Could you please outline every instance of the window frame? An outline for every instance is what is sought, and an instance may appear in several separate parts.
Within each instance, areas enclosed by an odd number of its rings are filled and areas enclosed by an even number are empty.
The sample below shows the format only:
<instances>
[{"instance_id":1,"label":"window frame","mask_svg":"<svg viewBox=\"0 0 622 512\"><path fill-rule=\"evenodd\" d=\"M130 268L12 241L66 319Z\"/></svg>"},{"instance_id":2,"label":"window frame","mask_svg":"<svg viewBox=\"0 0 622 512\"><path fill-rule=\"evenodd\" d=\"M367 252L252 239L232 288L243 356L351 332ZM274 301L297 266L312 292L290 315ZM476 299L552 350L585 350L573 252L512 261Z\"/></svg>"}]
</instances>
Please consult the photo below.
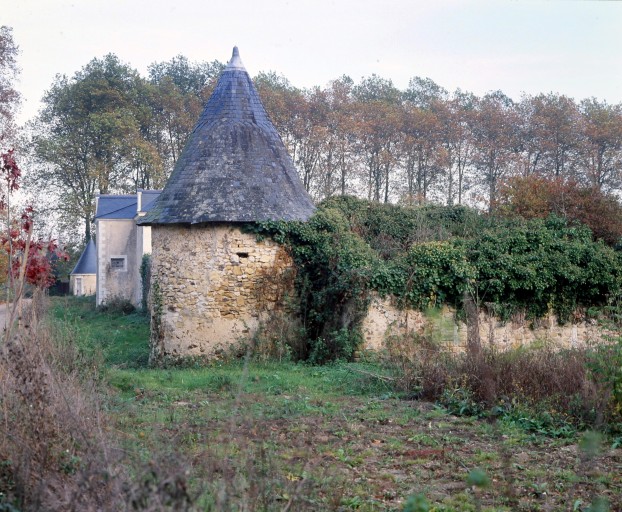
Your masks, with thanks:
<instances>
[{"instance_id":1,"label":"window frame","mask_svg":"<svg viewBox=\"0 0 622 512\"><path fill-rule=\"evenodd\" d=\"M111 255L109 259L109 262L110 270L116 272L126 272L127 270L127 256L125 255ZM122 262L122 267L117 266L113 266L113 260L121 260Z\"/></svg>"}]
</instances>

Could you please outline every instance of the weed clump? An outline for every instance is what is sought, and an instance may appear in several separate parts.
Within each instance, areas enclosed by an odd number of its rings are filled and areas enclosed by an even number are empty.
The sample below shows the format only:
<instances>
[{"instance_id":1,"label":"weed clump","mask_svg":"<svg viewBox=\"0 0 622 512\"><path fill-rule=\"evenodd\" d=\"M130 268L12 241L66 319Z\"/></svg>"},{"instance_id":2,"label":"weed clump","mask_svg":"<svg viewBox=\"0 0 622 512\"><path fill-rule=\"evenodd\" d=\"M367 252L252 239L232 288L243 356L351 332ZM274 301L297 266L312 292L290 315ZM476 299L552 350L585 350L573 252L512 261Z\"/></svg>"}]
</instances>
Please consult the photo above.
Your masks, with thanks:
<instances>
[{"instance_id":1,"label":"weed clump","mask_svg":"<svg viewBox=\"0 0 622 512\"><path fill-rule=\"evenodd\" d=\"M136 311L136 307L127 299L119 296L114 296L107 299L104 303L99 306L99 308L102 312L106 312L116 314L123 314L125 315L130 314Z\"/></svg>"},{"instance_id":2,"label":"weed clump","mask_svg":"<svg viewBox=\"0 0 622 512\"><path fill-rule=\"evenodd\" d=\"M133 481L124 463L124 454L109 436L105 415L102 411L103 382L99 370L101 362L87 352L79 349L68 330L61 331L37 321L42 311L43 297L38 293L33 300L33 305L22 317L22 324L3 339L0 348L0 486L0 510L38 511L43 510L87 511L113 511L126 509L129 505L135 510L188 510L189 497L182 492L184 472L174 471L169 465L165 471L157 464L150 469L150 480Z\"/></svg>"},{"instance_id":3,"label":"weed clump","mask_svg":"<svg viewBox=\"0 0 622 512\"><path fill-rule=\"evenodd\" d=\"M478 351L468 350L464 353L455 353L420 334L406 337L396 337L388 340L385 364L394 370L398 387L410 395L439 402L454 414L482 417L500 417L519 424L526 430L558 437L572 434L576 429L595 428L618 429L620 424L619 404L612 400L615 390L613 383L605 379L593 370L595 351L588 347L557 350L549 346L511 349L502 352L494 347L480 347ZM604 365L602 357L597 360Z\"/></svg>"}]
</instances>

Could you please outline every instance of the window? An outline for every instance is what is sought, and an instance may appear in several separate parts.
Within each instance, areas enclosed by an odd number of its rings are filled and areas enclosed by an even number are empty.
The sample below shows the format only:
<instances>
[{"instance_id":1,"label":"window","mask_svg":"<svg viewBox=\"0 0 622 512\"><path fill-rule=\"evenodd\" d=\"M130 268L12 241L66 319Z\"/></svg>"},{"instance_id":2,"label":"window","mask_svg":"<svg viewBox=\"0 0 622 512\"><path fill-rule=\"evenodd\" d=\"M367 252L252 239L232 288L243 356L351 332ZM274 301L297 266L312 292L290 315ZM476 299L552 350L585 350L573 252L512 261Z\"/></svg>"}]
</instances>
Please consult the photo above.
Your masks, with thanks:
<instances>
[{"instance_id":1,"label":"window","mask_svg":"<svg viewBox=\"0 0 622 512\"><path fill-rule=\"evenodd\" d=\"M126 270L126 258L127 257L124 256L120 257L111 257L110 262L110 268L113 270L122 271Z\"/></svg>"}]
</instances>

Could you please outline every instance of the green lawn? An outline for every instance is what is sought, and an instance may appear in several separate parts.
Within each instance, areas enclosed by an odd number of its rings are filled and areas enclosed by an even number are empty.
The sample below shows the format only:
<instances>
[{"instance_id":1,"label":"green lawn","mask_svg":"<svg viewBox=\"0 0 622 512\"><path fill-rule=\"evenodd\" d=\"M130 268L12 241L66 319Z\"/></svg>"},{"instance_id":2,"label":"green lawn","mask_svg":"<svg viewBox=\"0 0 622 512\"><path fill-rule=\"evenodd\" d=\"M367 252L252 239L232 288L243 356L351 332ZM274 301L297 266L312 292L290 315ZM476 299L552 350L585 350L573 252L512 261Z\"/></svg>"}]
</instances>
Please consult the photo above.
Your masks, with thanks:
<instances>
[{"instance_id":1,"label":"green lawn","mask_svg":"<svg viewBox=\"0 0 622 512\"><path fill-rule=\"evenodd\" d=\"M622 510L622 452L603 442L595 453L588 454L579 448L579 438L555 439L527 432L509 424L453 416L434 404L402 399L384 380L373 377L386 371L373 363L343 363L320 367L289 363L268 363L240 360L216 363L204 368L148 369L148 320L139 314L124 315L96 312L92 299L53 299L51 315L85 350L100 354L109 391L105 406L109 416L109 426L127 456L127 464L135 468L149 463L153 480L164 482L168 471L183 471L197 510L358 510L362 511L403 510L409 495L424 494L428 504L405 510L587 510L597 496L608 498L612 510Z\"/></svg>"},{"instance_id":2,"label":"green lawn","mask_svg":"<svg viewBox=\"0 0 622 512\"><path fill-rule=\"evenodd\" d=\"M51 304L50 313L61 329L67 330L79 345L86 350L102 352L105 364L111 367L142 368L147 367L149 352L149 318L138 311L127 315L113 312L103 312L95 309L95 296L87 297L57 297L51 298Z\"/></svg>"}]
</instances>

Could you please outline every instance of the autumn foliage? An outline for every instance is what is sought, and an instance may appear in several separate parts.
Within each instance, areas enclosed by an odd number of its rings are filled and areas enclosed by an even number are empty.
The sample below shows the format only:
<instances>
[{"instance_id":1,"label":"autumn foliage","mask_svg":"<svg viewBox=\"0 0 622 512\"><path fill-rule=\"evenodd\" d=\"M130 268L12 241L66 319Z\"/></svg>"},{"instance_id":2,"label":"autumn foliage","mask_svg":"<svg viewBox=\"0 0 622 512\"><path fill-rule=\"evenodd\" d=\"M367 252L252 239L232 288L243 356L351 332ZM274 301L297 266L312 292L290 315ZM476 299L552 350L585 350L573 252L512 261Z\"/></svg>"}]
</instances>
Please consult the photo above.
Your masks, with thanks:
<instances>
[{"instance_id":1,"label":"autumn foliage","mask_svg":"<svg viewBox=\"0 0 622 512\"><path fill-rule=\"evenodd\" d=\"M0 237L0 250L7 256L1 260L5 263L12 282L21 281L40 288L46 288L52 285L55 280L50 256L55 255L62 259L68 259L67 254L59 248L56 240L46 240L42 238L33 239L33 220L34 210L32 206L27 206L23 211L18 219L10 219L10 210L8 210L8 201L11 193L19 189L19 180L21 172L14 155L14 150L11 149L0 154L2 176L6 184L6 193L0 194L0 213L9 214L7 230Z\"/></svg>"},{"instance_id":2,"label":"autumn foliage","mask_svg":"<svg viewBox=\"0 0 622 512\"><path fill-rule=\"evenodd\" d=\"M619 244L622 237L622 207L616 197L603 191L597 187L582 185L573 180L532 175L514 177L507 180L500 189L499 196L495 206L495 212L505 216L519 216L526 219L545 218L552 214L570 221L585 224L590 228L595 239L601 239L610 245Z\"/></svg>"},{"instance_id":3,"label":"autumn foliage","mask_svg":"<svg viewBox=\"0 0 622 512\"><path fill-rule=\"evenodd\" d=\"M382 203L468 205L492 211L504 182L511 177L537 175L553 180L560 178L610 193L622 192L622 106L591 98L580 101L557 93L512 98L497 90L481 96L462 90L448 91L429 78L413 77L406 88L398 88L390 79L373 74L356 81L344 75L322 86L300 89L283 76L270 71L253 77L261 99L296 166L304 186L317 203L332 196L350 195ZM94 59L71 77L58 76L43 100L44 107L35 122L32 143L37 172L32 174L30 186L45 190L55 199L50 207L70 227L83 226L84 239L89 239L96 193L128 193L140 188L160 188L165 184L224 65L218 62L192 63L182 56L150 66L147 78L113 54L100 59Z\"/></svg>"},{"instance_id":4,"label":"autumn foliage","mask_svg":"<svg viewBox=\"0 0 622 512\"><path fill-rule=\"evenodd\" d=\"M7 195L19 189L19 179L21 176L21 171L15 159L14 150L12 149L0 154L1 166L1 171L6 185ZM0 196L0 210L5 210L7 206L6 202L7 197L3 192Z\"/></svg>"}]
</instances>

